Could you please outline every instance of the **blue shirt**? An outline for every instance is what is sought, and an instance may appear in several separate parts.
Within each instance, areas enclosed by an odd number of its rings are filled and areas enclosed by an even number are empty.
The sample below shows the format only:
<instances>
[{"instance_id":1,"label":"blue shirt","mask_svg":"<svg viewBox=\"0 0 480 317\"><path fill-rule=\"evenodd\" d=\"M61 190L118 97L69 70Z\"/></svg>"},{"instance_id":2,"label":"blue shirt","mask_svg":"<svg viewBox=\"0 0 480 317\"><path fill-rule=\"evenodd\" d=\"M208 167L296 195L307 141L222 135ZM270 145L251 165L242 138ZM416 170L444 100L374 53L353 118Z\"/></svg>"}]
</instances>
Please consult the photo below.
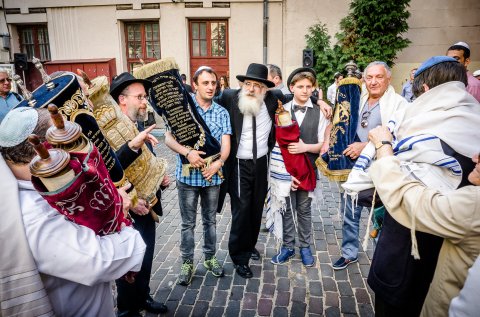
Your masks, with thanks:
<instances>
[{"instance_id":1,"label":"blue shirt","mask_svg":"<svg viewBox=\"0 0 480 317\"><path fill-rule=\"evenodd\" d=\"M0 97L0 123L4 118L8 112L14 108L23 98L20 97L20 101L17 98L18 94L17 96L11 92L9 92L6 98Z\"/></svg>"},{"instance_id":2,"label":"blue shirt","mask_svg":"<svg viewBox=\"0 0 480 317\"><path fill-rule=\"evenodd\" d=\"M221 139L223 135L231 135L232 131L229 114L228 114L227 110L216 103L212 101L212 105L205 111L200 107L195 98L193 98L197 110L199 114L203 119L210 130L211 133L214 138L221 143ZM177 156L176 175L177 180L191 186L202 187L220 185L222 181L218 174L214 175L211 180L209 183L203 176L200 170L196 169L190 169L190 176L186 177L182 177L182 164L179 153Z\"/></svg>"}]
</instances>

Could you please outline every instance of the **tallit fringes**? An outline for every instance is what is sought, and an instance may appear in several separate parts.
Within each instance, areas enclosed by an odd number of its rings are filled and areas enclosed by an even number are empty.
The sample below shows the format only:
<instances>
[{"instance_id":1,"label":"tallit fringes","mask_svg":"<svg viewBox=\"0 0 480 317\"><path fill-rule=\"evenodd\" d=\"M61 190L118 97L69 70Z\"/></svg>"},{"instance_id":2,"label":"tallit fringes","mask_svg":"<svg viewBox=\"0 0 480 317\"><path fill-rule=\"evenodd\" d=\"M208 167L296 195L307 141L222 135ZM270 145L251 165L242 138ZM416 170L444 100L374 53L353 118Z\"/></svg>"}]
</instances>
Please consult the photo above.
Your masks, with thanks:
<instances>
[{"instance_id":1,"label":"tallit fringes","mask_svg":"<svg viewBox=\"0 0 480 317\"><path fill-rule=\"evenodd\" d=\"M190 175L190 164L182 164L182 177L189 177Z\"/></svg>"},{"instance_id":2,"label":"tallit fringes","mask_svg":"<svg viewBox=\"0 0 480 317\"><path fill-rule=\"evenodd\" d=\"M173 57L167 57L148 64L142 66L134 71L133 74L137 79L145 79L168 70L175 69L179 69L178 65Z\"/></svg>"},{"instance_id":3,"label":"tallit fringes","mask_svg":"<svg viewBox=\"0 0 480 317\"><path fill-rule=\"evenodd\" d=\"M372 204L369 215L368 220L366 232L363 240L362 247L365 252L366 250L368 245L368 241L370 234L370 227L374 213L375 205L376 194L377 192L375 188L373 195Z\"/></svg>"},{"instance_id":4,"label":"tallit fringes","mask_svg":"<svg viewBox=\"0 0 480 317\"><path fill-rule=\"evenodd\" d=\"M412 243L412 247L411 254L414 258L415 260L419 260L420 258L417 241L415 232L416 230L416 224L415 211L413 210L411 214L411 221L412 225L410 231ZM417 205L416 203L415 206Z\"/></svg>"}]
</instances>

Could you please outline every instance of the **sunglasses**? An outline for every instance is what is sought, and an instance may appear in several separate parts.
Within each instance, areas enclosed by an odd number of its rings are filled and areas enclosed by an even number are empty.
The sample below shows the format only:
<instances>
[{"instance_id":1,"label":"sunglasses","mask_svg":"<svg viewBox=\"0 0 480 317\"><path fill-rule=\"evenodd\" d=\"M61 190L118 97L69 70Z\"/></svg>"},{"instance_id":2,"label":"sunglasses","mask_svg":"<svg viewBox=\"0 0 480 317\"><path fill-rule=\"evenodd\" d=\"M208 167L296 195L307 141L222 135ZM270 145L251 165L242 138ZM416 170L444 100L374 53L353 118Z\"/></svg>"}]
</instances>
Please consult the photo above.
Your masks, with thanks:
<instances>
[{"instance_id":1,"label":"sunglasses","mask_svg":"<svg viewBox=\"0 0 480 317\"><path fill-rule=\"evenodd\" d=\"M12 82L12 79L8 77L6 78L0 79L0 84L3 84L7 82L9 83Z\"/></svg>"},{"instance_id":2,"label":"sunglasses","mask_svg":"<svg viewBox=\"0 0 480 317\"><path fill-rule=\"evenodd\" d=\"M371 111L367 111L362 114L361 125L362 128L366 128L368 125L368 119L371 113Z\"/></svg>"}]
</instances>

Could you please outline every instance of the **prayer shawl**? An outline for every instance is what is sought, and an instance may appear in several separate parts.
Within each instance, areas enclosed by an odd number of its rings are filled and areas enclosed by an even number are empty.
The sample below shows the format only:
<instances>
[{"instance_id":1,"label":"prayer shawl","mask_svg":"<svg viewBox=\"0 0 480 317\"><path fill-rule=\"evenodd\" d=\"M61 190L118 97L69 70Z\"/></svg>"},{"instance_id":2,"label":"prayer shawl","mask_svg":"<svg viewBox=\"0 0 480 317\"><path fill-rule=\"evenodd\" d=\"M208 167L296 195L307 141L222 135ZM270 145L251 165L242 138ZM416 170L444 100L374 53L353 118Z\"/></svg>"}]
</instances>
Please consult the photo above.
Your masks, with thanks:
<instances>
[{"instance_id":1,"label":"prayer shawl","mask_svg":"<svg viewBox=\"0 0 480 317\"><path fill-rule=\"evenodd\" d=\"M55 209L71 221L77 224L85 226L91 229L98 235L104 235L120 231L124 225L130 225L131 221L125 218L122 209L122 199L109 176L108 171L96 147L92 143L88 153L76 152L70 152L70 158L69 166L74 172L75 176L73 180L61 188L55 191L47 191L40 179L36 177L32 176L32 183L41 196Z\"/></svg>"},{"instance_id":2,"label":"prayer shawl","mask_svg":"<svg viewBox=\"0 0 480 317\"><path fill-rule=\"evenodd\" d=\"M1 197L0 212L2 219L0 223L1 258L0 263L0 315L5 317L10 316L53 316L54 314L36 265L29 247L23 224L22 216L20 205L17 181L1 156L0 157L0 175L2 175L2 180L0 183L0 189Z\"/></svg>"},{"instance_id":3,"label":"prayer shawl","mask_svg":"<svg viewBox=\"0 0 480 317\"><path fill-rule=\"evenodd\" d=\"M431 89L420 96L406 107L404 107L395 113L387 125L393 134L393 147L394 153L402 163L402 171L408 175L420 181L428 187L436 189L443 193L455 190L461 181L463 171L456 159L444 153L440 140L446 143L456 152L466 157L471 157L478 152L478 141L480 137L480 105L466 90L464 84L460 82L448 82ZM362 152L346 183L342 185L348 195L355 199L359 191L374 187L368 173L368 168L375 155L374 145L369 143ZM419 258L414 235L415 227L412 226L412 253L415 257ZM382 122L386 121L382 112Z\"/></svg>"},{"instance_id":4,"label":"prayer shawl","mask_svg":"<svg viewBox=\"0 0 480 317\"><path fill-rule=\"evenodd\" d=\"M342 80L339 84L337 93L332 126L330 133L329 147L328 152L319 157L316 162L319 171L332 181L345 181L350 171L354 164L354 160L349 157L342 154L349 144L354 143L359 117L357 114L361 106L360 102L361 86L361 82L356 78L351 77Z\"/></svg>"}]
</instances>

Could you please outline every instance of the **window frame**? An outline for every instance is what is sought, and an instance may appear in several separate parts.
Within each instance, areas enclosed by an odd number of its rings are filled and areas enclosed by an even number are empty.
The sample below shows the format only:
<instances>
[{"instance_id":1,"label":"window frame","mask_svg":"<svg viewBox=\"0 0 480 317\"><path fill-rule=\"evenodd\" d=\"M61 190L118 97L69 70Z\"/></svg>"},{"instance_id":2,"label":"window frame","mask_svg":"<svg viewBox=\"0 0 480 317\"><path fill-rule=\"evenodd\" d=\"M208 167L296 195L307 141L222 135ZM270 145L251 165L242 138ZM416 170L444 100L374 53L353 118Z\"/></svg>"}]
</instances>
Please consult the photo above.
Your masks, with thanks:
<instances>
[{"instance_id":1,"label":"window frame","mask_svg":"<svg viewBox=\"0 0 480 317\"><path fill-rule=\"evenodd\" d=\"M189 46L190 58L195 59L222 59L229 58L229 42L228 38L229 38L228 20L222 19L190 19L188 24L189 40ZM206 23L206 31L207 39L206 37L207 45L207 56L193 56L193 23ZM211 23L225 23L225 56L212 56L212 43L213 39L211 37L212 34L211 29Z\"/></svg>"},{"instance_id":2,"label":"window frame","mask_svg":"<svg viewBox=\"0 0 480 317\"><path fill-rule=\"evenodd\" d=\"M34 55L38 59L43 62L51 60L51 54L49 37L48 28L47 24L26 24L24 25L18 25L17 28L18 38L19 42L20 52L27 55L27 59L30 63ZM32 34L33 43L25 44L23 33L26 30L31 30ZM46 38L46 43L40 43L39 38L40 30L45 32ZM26 49L26 45L33 45L33 56L30 56L29 55ZM46 47L47 58L44 58L41 53L41 45Z\"/></svg>"},{"instance_id":3,"label":"window frame","mask_svg":"<svg viewBox=\"0 0 480 317\"><path fill-rule=\"evenodd\" d=\"M132 21L124 22L125 44L125 54L127 63L128 71L131 72L133 71L132 64L141 64L140 59L142 59L145 63L149 63L157 60L161 58L161 49L160 30L160 26L159 21L153 20L143 20L139 21ZM133 58L134 57L130 57L129 50L129 43L130 43L128 35L129 26L133 25L140 25L140 45L142 53L142 56ZM147 49L147 42L155 42L155 39L147 39L146 30L146 25L158 25L158 44L159 52L155 51L156 57L148 57L146 47ZM153 31L152 34L153 37Z\"/></svg>"}]
</instances>

